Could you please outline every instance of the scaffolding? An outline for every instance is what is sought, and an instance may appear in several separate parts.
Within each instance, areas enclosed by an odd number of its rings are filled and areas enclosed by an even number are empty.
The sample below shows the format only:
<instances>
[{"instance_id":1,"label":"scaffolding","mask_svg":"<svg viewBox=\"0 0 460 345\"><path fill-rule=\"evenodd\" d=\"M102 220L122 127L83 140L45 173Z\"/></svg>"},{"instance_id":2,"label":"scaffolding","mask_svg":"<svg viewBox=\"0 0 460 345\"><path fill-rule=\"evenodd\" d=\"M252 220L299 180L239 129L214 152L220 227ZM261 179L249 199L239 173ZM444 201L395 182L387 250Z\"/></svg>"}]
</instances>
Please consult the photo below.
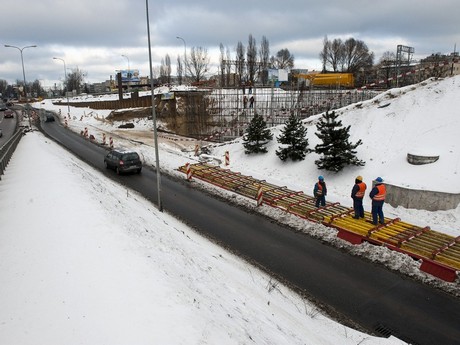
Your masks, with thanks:
<instances>
[{"instance_id":1,"label":"scaffolding","mask_svg":"<svg viewBox=\"0 0 460 345\"><path fill-rule=\"evenodd\" d=\"M234 88L229 89L221 88L209 90L205 97L206 109L209 116L208 128L206 136L213 136L214 140L227 141L243 135L250 122L255 114L261 115L269 127L283 125L292 113L302 119L329 110L334 110L358 102L370 99L376 95L376 91L369 90L327 89L311 90L313 89L300 88L293 90L287 90L271 87L258 87L250 89Z\"/></svg>"}]
</instances>

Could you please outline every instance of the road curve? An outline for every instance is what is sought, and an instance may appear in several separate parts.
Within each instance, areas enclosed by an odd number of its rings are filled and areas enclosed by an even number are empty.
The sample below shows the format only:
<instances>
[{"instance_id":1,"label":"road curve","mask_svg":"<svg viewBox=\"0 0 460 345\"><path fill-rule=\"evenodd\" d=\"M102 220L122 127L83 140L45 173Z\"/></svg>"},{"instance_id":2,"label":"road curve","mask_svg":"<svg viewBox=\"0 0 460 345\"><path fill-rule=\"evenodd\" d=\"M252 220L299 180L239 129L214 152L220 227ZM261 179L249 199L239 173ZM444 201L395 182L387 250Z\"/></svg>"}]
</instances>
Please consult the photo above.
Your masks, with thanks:
<instances>
[{"instance_id":1,"label":"road curve","mask_svg":"<svg viewBox=\"0 0 460 345\"><path fill-rule=\"evenodd\" d=\"M393 335L412 344L460 344L460 299L393 272L381 266L350 255L336 248L331 247L318 240L296 232L261 215L252 213L194 188L184 180L179 180L162 175L162 202L164 210L181 219L201 233L211 238L307 295L341 320L347 319L368 332L377 335ZM107 150L89 142L80 136L64 128L58 122L40 123L45 133L88 163L119 182L137 191L156 204L157 197L155 172L145 168L141 175L118 176L103 166L103 155Z\"/></svg>"}]
</instances>

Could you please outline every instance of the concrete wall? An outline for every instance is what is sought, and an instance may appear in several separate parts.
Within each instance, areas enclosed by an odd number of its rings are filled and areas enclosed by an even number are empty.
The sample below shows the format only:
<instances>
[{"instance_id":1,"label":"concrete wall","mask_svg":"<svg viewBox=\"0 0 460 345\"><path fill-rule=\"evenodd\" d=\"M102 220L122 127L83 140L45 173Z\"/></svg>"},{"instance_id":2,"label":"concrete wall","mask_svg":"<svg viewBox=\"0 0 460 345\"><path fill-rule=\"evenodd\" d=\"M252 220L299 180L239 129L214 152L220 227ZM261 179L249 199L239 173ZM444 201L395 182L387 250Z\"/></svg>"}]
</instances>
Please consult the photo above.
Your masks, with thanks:
<instances>
[{"instance_id":1,"label":"concrete wall","mask_svg":"<svg viewBox=\"0 0 460 345\"><path fill-rule=\"evenodd\" d=\"M409 189L385 183L387 192L387 194L385 202L394 207L401 206L409 208L432 211L456 209L460 202L460 194L456 194L423 190L417 190Z\"/></svg>"}]
</instances>

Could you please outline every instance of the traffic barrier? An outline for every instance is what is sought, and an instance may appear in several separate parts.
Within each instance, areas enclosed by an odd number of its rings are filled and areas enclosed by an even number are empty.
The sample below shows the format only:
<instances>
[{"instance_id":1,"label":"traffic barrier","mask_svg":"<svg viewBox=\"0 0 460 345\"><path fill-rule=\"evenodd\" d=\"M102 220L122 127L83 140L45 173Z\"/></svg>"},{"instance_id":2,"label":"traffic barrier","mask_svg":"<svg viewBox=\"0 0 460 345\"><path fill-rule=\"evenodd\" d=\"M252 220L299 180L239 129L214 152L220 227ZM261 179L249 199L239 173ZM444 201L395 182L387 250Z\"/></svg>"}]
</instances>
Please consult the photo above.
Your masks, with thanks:
<instances>
[{"instance_id":1,"label":"traffic barrier","mask_svg":"<svg viewBox=\"0 0 460 345\"><path fill-rule=\"evenodd\" d=\"M191 181L192 177L192 173L191 171L190 164L188 163L186 163L186 176L188 181Z\"/></svg>"},{"instance_id":2,"label":"traffic barrier","mask_svg":"<svg viewBox=\"0 0 460 345\"><path fill-rule=\"evenodd\" d=\"M259 187L257 194L257 206L261 206L263 202L263 191L262 187Z\"/></svg>"},{"instance_id":3,"label":"traffic barrier","mask_svg":"<svg viewBox=\"0 0 460 345\"><path fill-rule=\"evenodd\" d=\"M104 132L102 135L102 145L106 145L106 135Z\"/></svg>"},{"instance_id":4,"label":"traffic barrier","mask_svg":"<svg viewBox=\"0 0 460 345\"><path fill-rule=\"evenodd\" d=\"M84 129L84 137L87 138L88 136L88 129L86 126Z\"/></svg>"},{"instance_id":5,"label":"traffic barrier","mask_svg":"<svg viewBox=\"0 0 460 345\"><path fill-rule=\"evenodd\" d=\"M228 166L230 164L229 151L226 151L225 154L225 165Z\"/></svg>"},{"instance_id":6,"label":"traffic barrier","mask_svg":"<svg viewBox=\"0 0 460 345\"><path fill-rule=\"evenodd\" d=\"M199 146L197 143L195 146L195 156L198 156L199 154Z\"/></svg>"},{"instance_id":7,"label":"traffic barrier","mask_svg":"<svg viewBox=\"0 0 460 345\"><path fill-rule=\"evenodd\" d=\"M109 142L110 148L113 148L113 140L111 136L109 138Z\"/></svg>"},{"instance_id":8,"label":"traffic barrier","mask_svg":"<svg viewBox=\"0 0 460 345\"><path fill-rule=\"evenodd\" d=\"M67 118L64 123L65 128L69 127L68 126Z\"/></svg>"}]
</instances>

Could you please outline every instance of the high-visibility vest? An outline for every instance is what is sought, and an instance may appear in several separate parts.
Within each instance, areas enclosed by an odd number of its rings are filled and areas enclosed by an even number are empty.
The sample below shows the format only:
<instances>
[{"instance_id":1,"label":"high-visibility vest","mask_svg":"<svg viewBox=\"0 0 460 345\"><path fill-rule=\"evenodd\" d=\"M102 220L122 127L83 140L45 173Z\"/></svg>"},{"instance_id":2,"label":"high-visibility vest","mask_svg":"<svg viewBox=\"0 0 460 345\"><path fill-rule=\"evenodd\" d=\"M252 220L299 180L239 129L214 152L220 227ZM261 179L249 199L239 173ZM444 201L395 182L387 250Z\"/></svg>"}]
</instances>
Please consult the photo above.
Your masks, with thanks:
<instances>
[{"instance_id":1,"label":"high-visibility vest","mask_svg":"<svg viewBox=\"0 0 460 345\"><path fill-rule=\"evenodd\" d=\"M376 185L375 188L377 188L378 192L373 198L373 200L377 201L381 201L385 200L386 194L386 189L384 185L382 184L378 185Z\"/></svg>"},{"instance_id":2,"label":"high-visibility vest","mask_svg":"<svg viewBox=\"0 0 460 345\"><path fill-rule=\"evenodd\" d=\"M363 198L365 194L365 191L367 187L365 183L363 182L361 182L357 184L359 188L355 195L356 198Z\"/></svg>"},{"instance_id":3,"label":"high-visibility vest","mask_svg":"<svg viewBox=\"0 0 460 345\"><path fill-rule=\"evenodd\" d=\"M317 187L316 196L322 196L323 194L323 187L318 181L317 183Z\"/></svg>"}]
</instances>

